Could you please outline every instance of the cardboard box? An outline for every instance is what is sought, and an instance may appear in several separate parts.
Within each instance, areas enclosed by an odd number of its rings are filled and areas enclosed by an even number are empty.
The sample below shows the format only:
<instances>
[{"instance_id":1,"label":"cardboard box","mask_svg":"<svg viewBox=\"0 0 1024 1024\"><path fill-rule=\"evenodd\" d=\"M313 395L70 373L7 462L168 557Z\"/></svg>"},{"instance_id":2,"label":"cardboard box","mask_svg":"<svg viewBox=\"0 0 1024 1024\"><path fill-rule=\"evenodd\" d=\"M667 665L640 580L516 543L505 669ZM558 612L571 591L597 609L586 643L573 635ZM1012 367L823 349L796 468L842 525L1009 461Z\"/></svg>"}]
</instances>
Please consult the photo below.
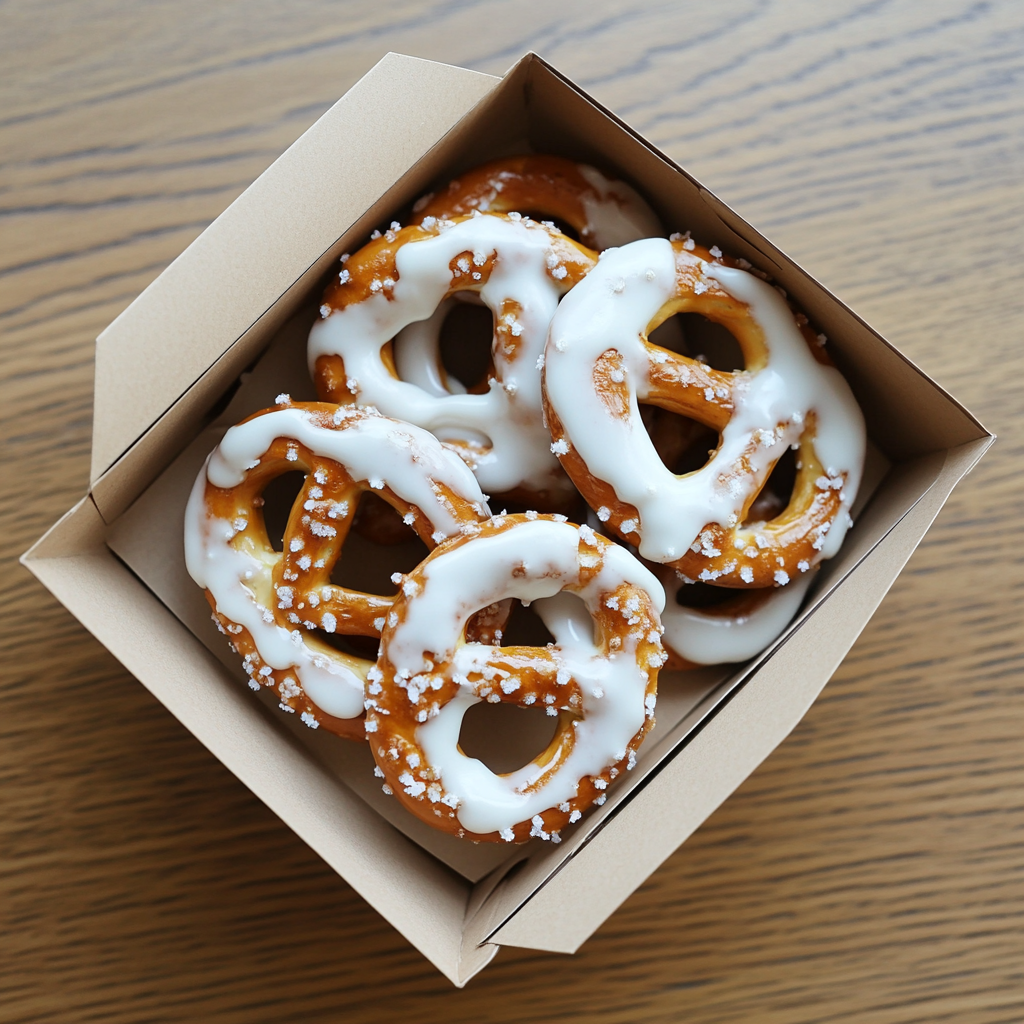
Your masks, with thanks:
<instances>
[{"instance_id":1,"label":"cardboard box","mask_svg":"<svg viewBox=\"0 0 1024 1024\"><path fill-rule=\"evenodd\" d=\"M504 944L571 953L709 816L797 724L853 643L956 484L994 439L975 418L720 200L539 58L528 54L503 79L390 53L254 183L100 335L97 344L92 490L22 558L26 565L182 723L456 985L464 985ZM236 659L211 627L203 595L184 574L180 519L189 487L203 459L226 426L288 389L296 398L313 396L303 351L325 276L338 258L434 184L487 159L531 150L582 159L632 183L654 205L668 231L686 230L771 274L830 339L830 352L852 385L867 418L875 458L853 527L839 555L821 570L807 606L779 641L751 663L662 678L656 731L644 746L638 767L558 846L535 841L520 848L466 844L418 825L372 783L368 748L304 729L252 698Z\"/></svg>"}]
</instances>

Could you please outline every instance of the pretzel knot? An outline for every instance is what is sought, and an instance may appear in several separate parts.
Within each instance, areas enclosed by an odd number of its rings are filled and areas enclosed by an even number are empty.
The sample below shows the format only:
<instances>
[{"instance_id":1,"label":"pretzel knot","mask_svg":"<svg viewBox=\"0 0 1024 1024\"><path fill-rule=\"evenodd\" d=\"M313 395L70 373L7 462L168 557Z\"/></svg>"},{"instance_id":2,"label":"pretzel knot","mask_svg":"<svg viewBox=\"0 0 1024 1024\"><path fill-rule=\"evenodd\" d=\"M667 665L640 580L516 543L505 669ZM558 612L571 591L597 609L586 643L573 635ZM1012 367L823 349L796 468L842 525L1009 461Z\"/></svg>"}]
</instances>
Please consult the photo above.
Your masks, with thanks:
<instances>
[{"instance_id":1,"label":"pretzel knot","mask_svg":"<svg viewBox=\"0 0 1024 1024\"><path fill-rule=\"evenodd\" d=\"M206 590L216 620L241 655L253 689L273 687L285 712L298 713L305 724L351 738L363 738L363 687L373 660L334 649L325 638L331 634L379 637L396 599L351 590L331 583L331 573L339 558L361 494L372 491L394 508L430 548L460 533L476 531L489 512L476 481L466 465L424 430L383 417L376 411L311 403L298 403L258 413L228 431L197 478L185 517L186 564L191 577ZM295 469L307 474L288 518L281 552L271 546L263 516L263 491L272 480ZM501 614L491 609L491 627L500 626Z\"/></svg>"},{"instance_id":2,"label":"pretzel knot","mask_svg":"<svg viewBox=\"0 0 1024 1024\"><path fill-rule=\"evenodd\" d=\"M414 814L438 828L477 840L523 842L534 836L558 842L560 830L593 804L603 804L608 783L635 763L635 752L653 722L658 670L664 662L659 614L665 599L660 583L630 553L584 527L531 513L494 517L474 536L460 538L431 554L406 580L382 638L380 660L368 675L366 732L386 787ZM466 709L482 701L541 707L559 722L549 748L522 769L501 776L462 752L457 742ZM556 640L546 647L494 646L466 641L465 626L474 610L510 597L531 604Z\"/></svg>"},{"instance_id":3,"label":"pretzel knot","mask_svg":"<svg viewBox=\"0 0 1024 1024\"><path fill-rule=\"evenodd\" d=\"M333 402L366 404L434 432L467 461L488 493L527 492L536 496L571 491L552 452L541 414L540 362L550 321L561 296L596 264L595 254L556 231L519 216L478 216L448 221L425 219L422 225L390 230L344 261L344 268L323 295L322 320L313 326L309 340L309 363L321 398ZM440 358L439 337L447 300L457 295L482 300L495 317L490 366L481 393L472 393L446 372Z\"/></svg>"},{"instance_id":4,"label":"pretzel knot","mask_svg":"<svg viewBox=\"0 0 1024 1024\"><path fill-rule=\"evenodd\" d=\"M690 579L731 587L780 587L837 551L850 521L848 511L858 488L866 441L863 417L844 378L826 360L802 316L799 321L773 286L686 240L648 239L606 253L597 267L564 299L553 319L545 355L544 392L547 419L562 465L602 521L650 560L669 564ZM721 433L719 444L704 468L677 477L663 465L640 419L638 401L698 420ZM677 312L695 312L727 328L738 341L746 363L742 371L725 373L651 343L646 335ZM798 449L796 480L788 506L769 522L744 522L776 462L789 446Z\"/></svg>"},{"instance_id":5,"label":"pretzel knot","mask_svg":"<svg viewBox=\"0 0 1024 1024\"><path fill-rule=\"evenodd\" d=\"M609 179L593 167L550 155L527 155L496 160L466 172L441 191L423 197L413 206L417 224L429 217L443 219L469 215L474 212L528 214L535 219L554 218L575 231L583 244L595 249L620 246L642 238L661 235L662 228L654 212L632 187L623 182Z\"/></svg>"}]
</instances>

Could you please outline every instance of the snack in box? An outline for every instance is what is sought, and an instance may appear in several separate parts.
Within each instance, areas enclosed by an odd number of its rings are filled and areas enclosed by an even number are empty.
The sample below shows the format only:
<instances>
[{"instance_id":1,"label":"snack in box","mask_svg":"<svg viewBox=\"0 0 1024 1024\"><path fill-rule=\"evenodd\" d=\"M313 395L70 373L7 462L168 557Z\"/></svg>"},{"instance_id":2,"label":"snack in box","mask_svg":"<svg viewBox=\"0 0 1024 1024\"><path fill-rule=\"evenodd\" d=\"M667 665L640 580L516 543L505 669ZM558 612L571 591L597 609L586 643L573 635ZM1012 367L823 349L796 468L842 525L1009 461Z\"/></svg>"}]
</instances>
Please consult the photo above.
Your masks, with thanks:
<instances>
[{"instance_id":1,"label":"snack in box","mask_svg":"<svg viewBox=\"0 0 1024 1024\"><path fill-rule=\"evenodd\" d=\"M309 339L309 362L321 403L293 403L287 398L228 431L196 482L185 522L188 568L244 662L252 688L273 687L283 710L344 737L369 742L384 789L428 824L474 841L556 841L630 767L653 720L659 669L745 660L772 643L796 614L819 563L839 551L865 459L865 431L860 409L808 323L756 269L680 234L664 239L655 215L630 187L563 158L533 155L486 164L414 204L412 224L393 223L339 265ZM497 774L458 746L463 715L480 701L544 708L558 722L548 748L516 772ZM412 530L433 550L410 572L394 575L395 596L363 594L330 581L349 530L359 521L380 540ZM494 321L489 361L479 380L462 381L446 366L440 337L446 317L463 302L485 306ZM721 370L686 352L678 313L697 314L727 329L740 345L742 367ZM277 552L270 542L262 514L262 492L272 479L296 468L306 475ZM553 638L546 646L503 644L513 602L532 606ZM336 642L347 637L379 638L376 661ZM793 481L781 497L768 484L788 451Z\"/></svg>"}]
</instances>

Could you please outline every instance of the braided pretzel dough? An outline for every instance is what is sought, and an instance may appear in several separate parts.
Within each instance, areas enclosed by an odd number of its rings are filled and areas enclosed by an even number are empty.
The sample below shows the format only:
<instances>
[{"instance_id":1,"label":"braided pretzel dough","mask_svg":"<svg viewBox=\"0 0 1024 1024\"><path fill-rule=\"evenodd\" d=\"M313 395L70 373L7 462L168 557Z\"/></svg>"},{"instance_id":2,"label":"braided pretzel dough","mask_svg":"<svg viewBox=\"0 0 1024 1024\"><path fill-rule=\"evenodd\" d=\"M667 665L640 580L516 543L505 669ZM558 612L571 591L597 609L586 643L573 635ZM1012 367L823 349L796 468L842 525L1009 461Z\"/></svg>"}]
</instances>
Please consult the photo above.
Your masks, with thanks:
<instances>
[{"instance_id":1,"label":"braided pretzel dough","mask_svg":"<svg viewBox=\"0 0 1024 1024\"><path fill-rule=\"evenodd\" d=\"M545 356L544 387L547 418L562 464L600 518L650 560L670 564L688 577L733 587L782 585L838 550L850 521L848 511L859 486L865 447L864 419L846 382L835 368L818 360L788 305L773 287L742 269L725 265L691 242L648 239L606 253L597 267L562 302L553 320ZM708 463L696 472L676 477L661 462L639 418L638 399L690 417L721 431L720 445ZM693 311L727 327L739 341L747 364L744 372L724 373L650 343L645 335L674 313ZM787 445L798 448L798 473L789 507L769 522L742 525L749 509Z\"/></svg>"},{"instance_id":2,"label":"braided pretzel dough","mask_svg":"<svg viewBox=\"0 0 1024 1024\"><path fill-rule=\"evenodd\" d=\"M379 636L395 599L347 590L330 582L361 493L370 489L395 508L429 546L476 527L489 514L481 491L468 467L426 431L364 410L298 402L287 408L266 410L229 429L199 475L188 503L185 525L186 564L191 577L206 590L217 621L241 654L253 688L274 686L284 711L298 712L306 725L361 739L364 679L373 662L335 651L316 632ZM262 512L262 492L271 480L296 468L308 474L290 514L281 553L269 543Z\"/></svg>"},{"instance_id":3,"label":"braided pretzel dough","mask_svg":"<svg viewBox=\"0 0 1024 1024\"><path fill-rule=\"evenodd\" d=\"M337 281L327 289L321 311L324 318L313 326L309 340L309 361L321 398L335 402L358 402L425 427L457 450L470 463L484 489L491 493L558 490L561 474L542 420L539 363L550 321L560 297L594 265L594 255L558 232L514 215L480 216L391 230L349 258ZM458 394L439 368L437 388L399 379L388 343L407 325L430 319L445 298L461 292L477 293L494 314L493 369L485 394ZM436 338L427 327L424 344L435 346L431 358L436 362Z\"/></svg>"},{"instance_id":4,"label":"braided pretzel dough","mask_svg":"<svg viewBox=\"0 0 1024 1024\"><path fill-rule=\"evenodd\" d=\"M594 167L550 155L527 155L496 160L466 172L440 192L423 197L414 206L418 224L428 217L443 219L467 215L476 210L486 213L507 213L515 211L538 218L553 217L574 228L584 245L596 249L620 246L642 238L662 235L662 228L654 212L633 188L621 181L609 180Z\"/></svg>"},{"instance_id":5,"label":"braided pretzel dough","mask_svg":"<svg viewBox=\"0 0 1024 1024\"><path fill-rule=\"evenodd\" d=\"M664 661L658 614L665 600L661 585L635 557L587 528L534 514L491 518L476 536L461 538L430 555L407 579L382 638L381 657L368 677L366 731L385 784L412 813L438 828L477 840L522 842L534 836L559 842L559 831L593 804L603 804L607 784L635 762L635 752L653 722L658 670ZM482 700L542 706L560 721L549 748L520 770L499 776L457 747L465 710ZM476 609L510 597L532 604L557 641L545 647L495 647L465 642L465 622Z\"/></svg>"}]
</instances>

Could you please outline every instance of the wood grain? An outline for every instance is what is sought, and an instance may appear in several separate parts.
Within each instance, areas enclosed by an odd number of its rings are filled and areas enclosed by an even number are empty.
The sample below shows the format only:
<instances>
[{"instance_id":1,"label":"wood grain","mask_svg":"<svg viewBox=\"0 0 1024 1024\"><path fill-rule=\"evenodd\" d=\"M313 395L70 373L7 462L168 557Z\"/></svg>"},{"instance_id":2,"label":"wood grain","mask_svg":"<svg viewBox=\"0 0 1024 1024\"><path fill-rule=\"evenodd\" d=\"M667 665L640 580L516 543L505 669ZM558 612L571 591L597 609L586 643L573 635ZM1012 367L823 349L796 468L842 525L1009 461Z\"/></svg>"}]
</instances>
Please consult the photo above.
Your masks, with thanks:
<instances>
[{"instance_id":1,"label":"wood grain","mask_svg":"<svg viewBox=\"0 0 1024 1024\"><path fill-rule=\"evenodd\" d=\"M359 1021L818 1022L1019 1021L1024 1018L1024 628L1024 556L1017 540L1024 452L1021 268L1024 264L1024 8L1014 3L738 0L734 4L405 0L371 6L310 0L240 3L9 0L0 6L0 274L3 602L0 776L0 1018L6 1021ZM86 488L93 337L205 225L384 52L393 48L498 74L527 48L535 48L685 165L848 302L1001 435L999 444L958 491L824 694L788 742L572 959L509 949L464 991L455 991L212 758L13 561Z\"/></svg>"}]
</instances>

